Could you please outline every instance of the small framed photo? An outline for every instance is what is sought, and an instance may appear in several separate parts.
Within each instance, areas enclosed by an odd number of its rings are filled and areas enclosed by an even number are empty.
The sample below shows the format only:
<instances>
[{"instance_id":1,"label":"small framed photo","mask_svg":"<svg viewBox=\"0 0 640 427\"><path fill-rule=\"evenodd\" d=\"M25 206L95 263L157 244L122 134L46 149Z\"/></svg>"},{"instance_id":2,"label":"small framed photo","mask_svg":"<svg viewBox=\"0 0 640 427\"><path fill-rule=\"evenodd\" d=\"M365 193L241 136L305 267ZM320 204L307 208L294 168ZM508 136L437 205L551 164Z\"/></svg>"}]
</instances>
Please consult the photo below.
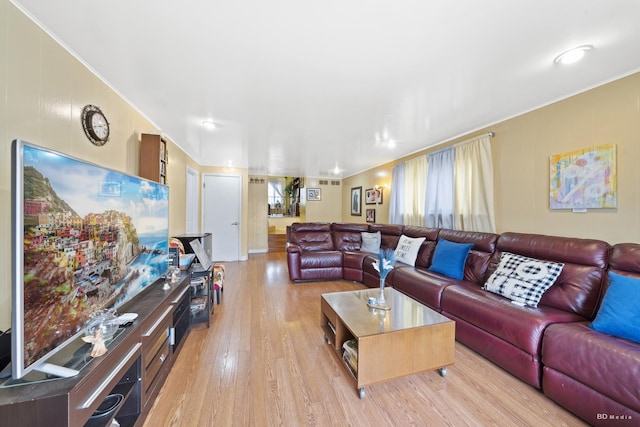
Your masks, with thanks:
<instances>
[{"instance_id":1,"label":"small framed photo","mask_svg":"<svg viewBox=\"0 0 640 427\"><path fill-rule=\"evenodd\" d=\"M362 216L362 186L356 187L351 188L351 216Z\"/></svg>"},{"instance_id":2,"label":"small framed photo","mask_svg":"<svg viewBox=\"0 0 640 427\"><path fill-rule=\"evenodd\" d=\"M382 188L380 187L378 188L373 188L365 190L365 203L368 204L382 204L383 198Z\"/></svg>"},{"instance_id":3,"label":"small framed photo","mask_svg":"<svg viewBox=\"0 0 640 427\"><path fill-rule=\"evenodd\" d=\"M321 199L321 189L319 188L308 188L307 191L307 200L310 201L320 201Z\"/></svg>"},{"instance_id":4,"label":"small framed photo","mask_svg":"<svg viewBox=\"0 0 640 427\"><path fill-rule=\"evenodd\" d=\"M374 209L366 209L366 222L371 223L375 223L376 210Z\"/></svg>"}]
</instances>

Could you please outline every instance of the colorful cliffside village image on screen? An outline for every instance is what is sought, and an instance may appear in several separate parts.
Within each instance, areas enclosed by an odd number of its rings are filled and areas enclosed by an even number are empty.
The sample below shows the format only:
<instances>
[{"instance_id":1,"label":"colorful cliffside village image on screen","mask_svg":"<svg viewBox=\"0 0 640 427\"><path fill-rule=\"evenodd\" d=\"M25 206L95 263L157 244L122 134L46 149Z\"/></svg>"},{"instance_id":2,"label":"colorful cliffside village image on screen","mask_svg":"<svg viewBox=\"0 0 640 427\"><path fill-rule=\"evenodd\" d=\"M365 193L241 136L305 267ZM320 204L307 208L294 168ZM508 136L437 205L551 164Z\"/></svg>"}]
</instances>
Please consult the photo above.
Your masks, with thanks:
<instances>
[{"instance_id":1,"label":"colorful cliffside village image on screen","mask_svg":"<svg viewBox=\"0 0 640 427\"><path fill-rule=\"evenodd\" d=\"M596 147L584 149L562 154L550 156L550 209L617 208L616 167L616 145L604 145Z\"/></svg>"},{"instance_id":2,"label":"colorful cliffside village image on screen","mask_svg":"<svg viewBox=\"0 0 640 427\"><path fill-rule=\"evenodd\" d=\"M16 207L23 215L16 215L16 223L22 226L24 234L16 236L15 256L23 260L22 269L17 273L14 294L17 311L14 323L17 329L23 326L23 361L25 369L79 332L93 313L111 307L117 307L134 296L166 271L168 259L168 187L72 158L63 154L17 141L16 150L21 162L16 162L16 173L23 190L16 190Z\"/></svg>"}]
</instances>

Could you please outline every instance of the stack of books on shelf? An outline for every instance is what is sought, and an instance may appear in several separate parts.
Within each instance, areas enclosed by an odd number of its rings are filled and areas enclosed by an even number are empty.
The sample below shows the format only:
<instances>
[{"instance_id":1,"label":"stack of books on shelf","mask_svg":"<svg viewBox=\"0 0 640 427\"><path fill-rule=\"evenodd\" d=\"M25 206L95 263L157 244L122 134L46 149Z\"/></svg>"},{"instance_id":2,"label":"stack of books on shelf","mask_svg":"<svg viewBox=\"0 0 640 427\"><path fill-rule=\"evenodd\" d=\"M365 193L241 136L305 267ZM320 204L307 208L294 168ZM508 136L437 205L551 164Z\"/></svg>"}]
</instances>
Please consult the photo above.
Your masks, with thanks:
<instances>
[{"instance_id":1,"label":"stack of books on shelf","mask_svg":"<svg viewBox=\"0 0 640 427\"><path fill-rule=\"evenodd\" d=\"M343 360L355 378L357 375L357 370L358 362L357 364L358 354L358 344L356 339L352 339L347 341L343 344Z\"/></svg>"}]
</instances>

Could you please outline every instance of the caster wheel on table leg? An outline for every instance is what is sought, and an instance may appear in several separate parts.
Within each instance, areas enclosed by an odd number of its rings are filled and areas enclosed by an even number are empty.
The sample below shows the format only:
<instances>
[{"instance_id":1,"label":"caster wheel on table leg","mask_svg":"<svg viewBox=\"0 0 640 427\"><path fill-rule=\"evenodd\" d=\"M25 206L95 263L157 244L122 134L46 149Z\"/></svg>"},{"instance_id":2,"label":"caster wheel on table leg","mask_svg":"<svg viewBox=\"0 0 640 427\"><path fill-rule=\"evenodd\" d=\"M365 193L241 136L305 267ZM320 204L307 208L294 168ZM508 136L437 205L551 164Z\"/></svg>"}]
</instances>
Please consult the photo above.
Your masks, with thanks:
<instances>
[{"instance_id":1,"label":"caster wheel on table leg","mask_svg":"<svg viewBox=\"0 0 640 427\"><path fill-rule=\"evenodd\" d=\"M439 370L442 377L445 378L447 374L447 368L445 367L441 368Z\"/></svg>"},{"instance_id":2,"label":"caster wheel on table leg","mask_svg":"<svg viewBox=\"0 0 640 427\"><path fill-rule=\"evenodd\" d=\"M361 400L364 399L365 395L365 391L363 386L362 388L359 388L359 396Z\"/></svg>"}]
</instances>

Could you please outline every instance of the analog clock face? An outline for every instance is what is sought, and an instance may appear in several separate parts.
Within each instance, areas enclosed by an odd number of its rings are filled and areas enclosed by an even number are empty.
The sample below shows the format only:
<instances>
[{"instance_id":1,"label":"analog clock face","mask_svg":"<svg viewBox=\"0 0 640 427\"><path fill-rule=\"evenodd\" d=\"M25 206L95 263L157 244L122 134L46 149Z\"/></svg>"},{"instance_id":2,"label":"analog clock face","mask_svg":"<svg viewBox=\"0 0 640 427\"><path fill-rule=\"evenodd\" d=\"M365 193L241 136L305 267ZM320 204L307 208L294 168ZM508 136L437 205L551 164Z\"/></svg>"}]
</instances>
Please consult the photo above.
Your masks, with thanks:
<instances>
[{"instance_id":1,"label":"analog clock face","mask_svg":"<svg viewBox=\"0 0 640 427\"><path fill-rule=\"evenodd\" d=\"M100 109L100 108L93 105L86 105L82 112L82 123L85 134L92 143L99 146L103 145L108 141L109 135L109 124L105 116Z\"/></svg>"},{"instance_id":2,"label":"analog clock face","mask_svg":"<svg viewBox=\"0 0 640 427\"><path fill-rule=\"evenodd\" d=\"M96 111L91 117L91 121L93 129L97 137L102 140L107 140L109 133L109 129L108 124L104 115Z\"/></svg>"}]
</instances>

